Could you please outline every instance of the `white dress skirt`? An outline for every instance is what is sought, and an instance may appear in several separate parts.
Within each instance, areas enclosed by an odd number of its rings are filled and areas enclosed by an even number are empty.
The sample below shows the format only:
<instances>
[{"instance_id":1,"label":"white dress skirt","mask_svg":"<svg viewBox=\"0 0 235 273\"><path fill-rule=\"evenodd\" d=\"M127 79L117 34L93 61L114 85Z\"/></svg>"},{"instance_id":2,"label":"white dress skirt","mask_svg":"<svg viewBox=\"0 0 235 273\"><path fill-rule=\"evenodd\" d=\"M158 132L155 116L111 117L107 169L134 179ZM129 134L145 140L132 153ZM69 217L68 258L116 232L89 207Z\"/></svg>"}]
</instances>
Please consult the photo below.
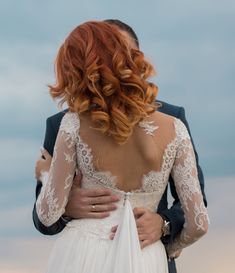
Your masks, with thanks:
<instances>
[{"instance_id":1,"label":"white dress skirt","mask_svg":"<svg viewBox=\"0 0 235 273\"><path fill-rule=\"evenodd\" d=\"M49 273L123 273L168 273L168 266L165 248L160 240L148 246L141 250L134 217L131 205L128 199L119 201L118 208L116 211L112 212L110 216L104 219L88 219L74 220L67 224L65 228L57 239L51 254L46 272ZM109 237L111 232L111 228L118 224L118 228L113 241Z\"/></svg>"}]
</instances>

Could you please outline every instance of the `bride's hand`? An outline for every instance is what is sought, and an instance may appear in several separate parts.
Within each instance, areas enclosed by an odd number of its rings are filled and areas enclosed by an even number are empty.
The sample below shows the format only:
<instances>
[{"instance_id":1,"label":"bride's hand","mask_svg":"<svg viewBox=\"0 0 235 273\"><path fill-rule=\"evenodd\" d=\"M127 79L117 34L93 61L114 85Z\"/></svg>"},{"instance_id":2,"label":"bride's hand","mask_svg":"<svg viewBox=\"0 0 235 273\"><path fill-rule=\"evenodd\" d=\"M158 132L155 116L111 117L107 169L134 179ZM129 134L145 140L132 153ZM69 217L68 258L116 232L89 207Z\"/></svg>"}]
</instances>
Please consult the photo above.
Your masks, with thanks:
<instances>
[{"instance_id":1,"label":"bride's hand","mask_svg":"<svg viewBox=\"0 0 235 273\"><path fill-rule=\"evenodd\" d=\"M41 157L36 161L35 168L35 177L37 180L41 180L40 179L42 172L48 172L50 168L52 158L50 154L48 153L46 149L42 148L41 151Z\"/></svg>"}]
</instances>

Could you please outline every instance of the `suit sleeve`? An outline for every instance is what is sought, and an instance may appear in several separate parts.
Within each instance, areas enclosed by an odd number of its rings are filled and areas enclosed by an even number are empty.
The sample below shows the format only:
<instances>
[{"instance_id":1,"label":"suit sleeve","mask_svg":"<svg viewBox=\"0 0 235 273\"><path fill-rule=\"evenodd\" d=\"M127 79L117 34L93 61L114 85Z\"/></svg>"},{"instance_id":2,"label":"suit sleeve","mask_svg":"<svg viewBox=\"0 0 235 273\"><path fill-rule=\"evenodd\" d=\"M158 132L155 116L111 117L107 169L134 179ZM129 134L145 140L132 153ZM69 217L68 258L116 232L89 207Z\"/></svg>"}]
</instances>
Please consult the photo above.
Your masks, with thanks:
<instances>
[{"instance_id":1,"label":"suit sleeve","mask_svg":"<svg viewBox=\"0 0 235 273\"><path fill-rule=\"evenodd\" d=\"M35 205L42 188L42 184L41 181L37 181L36 190L36 199L33 210L32 215L35 228L41 233L45 235L54 235L60 232L64 229L65 225L65 221L61 218L55 223L50 226L47 227L40 222L36 209L36 205ZM48 151L51 156L53 156L53 152L56 139L57 135L57 132L53 126L53 125L50 118L48 118L46 124L46 130L44 142L44 148Z\"/></svg>"},{"instance_id":2,"label":"suit sleeve","mask_svg":"<svg viewBox=\"0 0 235 273\"><path fill-rule=\"evenodd\" d=\"M168 244L172 242L182 230L185 222L184 213L182 209L180 201L178 195L176 191L175 184L173 179L171 175L169 179L171 194L173 198L174 199L173 204L169 209L161 209L167 207L162 204L163 200L163 198L161 201L158 208L158 213L166 219L170 221L171 228L171 232L169 236L166 236L162 239L165 244ZM205 206L207 206L207 202L204 189L204 178L202 170L199 164L199 160L197 152L192 138L187 120L186 121L185 111L183 107L182 106L179 110L178 117L185 125L190 135L195 155L196 161L196 165L198 173L198 177L203 197L203 199Z\"/></svg>"}]
</instances>

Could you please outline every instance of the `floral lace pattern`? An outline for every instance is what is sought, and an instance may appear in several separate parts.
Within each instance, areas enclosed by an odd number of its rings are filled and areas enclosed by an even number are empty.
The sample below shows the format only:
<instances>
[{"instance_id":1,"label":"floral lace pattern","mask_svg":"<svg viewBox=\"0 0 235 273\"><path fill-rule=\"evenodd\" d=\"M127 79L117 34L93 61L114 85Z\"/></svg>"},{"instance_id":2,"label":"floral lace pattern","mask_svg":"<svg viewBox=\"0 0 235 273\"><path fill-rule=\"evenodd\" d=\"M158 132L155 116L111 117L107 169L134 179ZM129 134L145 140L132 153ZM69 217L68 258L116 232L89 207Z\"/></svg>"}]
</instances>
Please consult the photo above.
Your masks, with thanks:
<instances>
[{"instance_id":1,"label":"floral lace pattern","mask_svg":"<svg viewBox=\"0 0 235 273\"><path fill-rule=\"evenodd\" d=\"M153 121L142 121L140 122L139 122L138 126L144 129L144 130L147 135L152 135L153 137L155 130L156 130L160 127L158 126L151 125L155 122Z\"/></svg>"},{"instance_id":2,"label":"floral lace pattern","mask_svg":"<svg viewBox=\"0 0 235 273\"><path fill-rule=\"evenodd\" d=\"M74 144L76 140L76 131L70 128L78 128L71 123L70 117L66 115L62 121L56 142L52 161L49 174L47 175L44 173L42 177L42 181L43 185L41 192L37 199L36 206L37 213L40 220L45 226L49 226L56 222L61 216L64 212L68 199L68 195L71 188L76 167L76 150ZM63 183L57 183L58 181Z\"/></svg>"},{"instance_id":3,"label":"floral lace pattern","mask_svg":"<svg viewBox=\"0 0 235 273\"><path fill-rule=\"evenodd\" d=\"M171 173L174 179L177 192L185 214L185 225L182 231L176 239L168 247L169 256L174 255L175 251L191 244L207 231L208 217L203 201L198 179L194 153L188 132L184 124L179 120L174 118L175 134L175 138L166 146L163 156L163 162L160 171L152 171L142 176L142 185L139 189L131 191L128 197L133 208L136 207L145 207L155 212L166 187L170 173ZM48 178L44 175L43 187L36 204L37 211L39 218L43 224L48 226L56 222L64 212L68 198L76 168L80 170L83 176L82 183L82 187L87 188L94 188L98 186L110 188L114 193L120 195L122 201L126 198L126 193L118 189L116 185L116 177L109 172L102 172L96 171L93 165L93 157L91 148L83 141L79 133L80 125L79 116L75 113L67 112L62 120L55 146L55 150L53 159ZM105 227L103 230L108 230L112 226L115 213L119 213L122 206L118 210L105 220L99 221L94 221L86 219L80 220L75 220L69 223L67 227L74 227L79 228L85 232L95 233ZM152 122L139 123L139 126L144 129L145 134L152 136L158 128ZM107 235L100 231L105 237Z\"/></svg>"},{"instance_id":4,"label":"floral lace pattern","mask_svg":"<svg viewBox=\"0 0 235 273\"><path fill-rule=\"evenodd\" d=\"M174 180L176 188L185 216L185 224L183 229L176 239L167 247L169 256L173 256L176 251L190 245L206 233L208 226L209 221L206 209L204 204L203 199L199 185L196 164L195 157L190 137L186 128L182 122L179 122L179 124L176 128L177 141L177 149L175 161L172 170L172 176Z\"/></svg>"}]
</instances>

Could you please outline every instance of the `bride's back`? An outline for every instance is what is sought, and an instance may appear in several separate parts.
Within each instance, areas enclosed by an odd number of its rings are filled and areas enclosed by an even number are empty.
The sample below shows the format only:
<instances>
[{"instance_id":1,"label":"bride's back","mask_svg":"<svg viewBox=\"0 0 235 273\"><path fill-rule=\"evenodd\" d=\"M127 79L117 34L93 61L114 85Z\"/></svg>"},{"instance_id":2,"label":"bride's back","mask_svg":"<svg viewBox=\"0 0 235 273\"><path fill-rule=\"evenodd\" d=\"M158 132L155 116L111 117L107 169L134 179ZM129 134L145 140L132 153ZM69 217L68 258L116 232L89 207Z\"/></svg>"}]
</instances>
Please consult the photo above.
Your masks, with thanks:
<instances>
[{"instance_id":1,"label":"bride's back","mask_svg":"<svg viewBox=\"0 0 235 273\"><path fill-rule=\"evenodd\" d=\"M125 144L119 145L113 138L94 129L91 127L94 127L89 116L85 115L80 115L80 125L79 134L83 142L88 145L88 147L92 156L92 163L95 170L99 172L110 172L112 176L116 177L115 181L117 188L125 191L129 191L141 188L143 175L153 171L160 172L163 162L166 158L164 155L168 144L171 143L175 136L174 118L165 114L156 111L142 122L135 126L132 133Z\"/></svg>"}]
</instances>

